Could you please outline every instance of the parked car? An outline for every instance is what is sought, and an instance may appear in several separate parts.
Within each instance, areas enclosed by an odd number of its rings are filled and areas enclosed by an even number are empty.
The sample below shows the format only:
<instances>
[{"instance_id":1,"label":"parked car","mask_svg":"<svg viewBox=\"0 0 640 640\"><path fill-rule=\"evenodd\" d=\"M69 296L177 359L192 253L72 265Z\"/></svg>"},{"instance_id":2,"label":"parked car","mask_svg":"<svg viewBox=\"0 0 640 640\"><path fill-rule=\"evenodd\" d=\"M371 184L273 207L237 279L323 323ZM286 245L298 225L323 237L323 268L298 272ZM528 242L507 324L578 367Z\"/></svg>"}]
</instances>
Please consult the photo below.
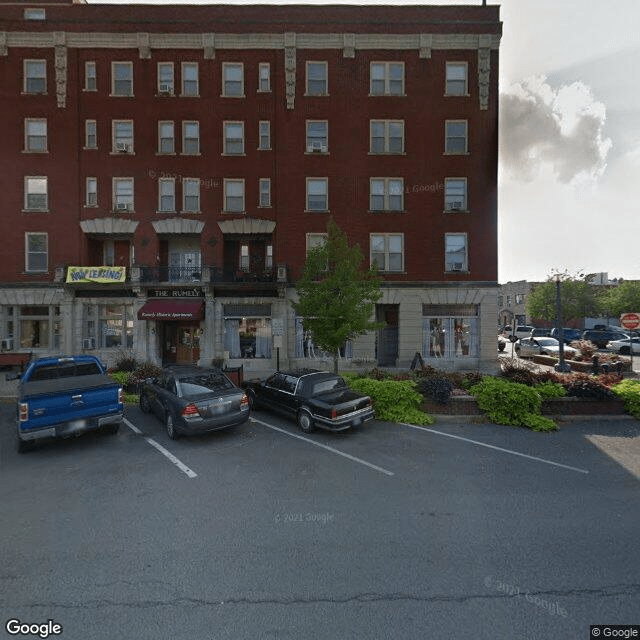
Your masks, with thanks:
<instances>
[{"instance_id":1,"label":"parked car","mask_svg":"<svg viewBox=\"0 0 640 640\"><path fill-rule=\"evenodd\" d=\"M106 374L106 368L97 357L87 355L77 356L42 358L31 361L23 374L5 374L8 380L19 379L16 417L17 429L17 448L20 453L45 438L61 438L73 436L92 430L99 430L113 434L117 433L123 420L124 404L123 388L118 382Z\"/></svg>"},{"instance_id":2,"label":"parked car","mask_svg":"<svg viewBox=\"0 0 640 640\"><path fill-rule=\"evenodd\" d=\"M606 330L585 330L582 335L582 339L591 341L599 348L605 348L609 342L614 341L628 339L629 335L620 331Z\"/></svg>"},{"instance_id":3,"label":"parked car","mask_svg":"<svg viewBox=\"0 0 640 640\"><path fill-rule=\"evenodd\" d=\"M306 433L312 432L316 426L333 431L339 431L363 424L375 417L371 398L349 389L344 379L335 374L311 369L301 369L275 373L263 381L248 381L244 384L252 408L264 407L296 419L298 426Z\"/></svg>"},{"instance_id":4,"label":"parked car","mask_svg":"<svg viewBox=\"0 0 640 640\"><path fill-rule=\"evenodd\" d=\"M141 389L139 402L141 410L147 413L151 412L164 422L168 436L172 439L177 439L182 434L187 435L198 434L240 425L247 421L250 414L249 401L246 393L235 385L220 369L214 367L208 368L186 365L176 365L165 368L160 378L150 378L144 381Z\"/></svg>"},{"instance_id":5,"label":"parked car","mask_svg":"<svg viewBox=\"0 0 640 640\"><path fill-rule=\"evenodd\" d=\"M531 332L529 336L530 337L545 337L550 336L551 332L551 328L534 328Z\"/></svg>"},{"instance_id":6,"label":"parked car","mask_svg":"<svg viewBox=\"0 0 640 640\"><path fill-rule=\"evenodd\" d=\"M535 327L528 325L516 325L515 331L510 330L508 338L509 337L514 334L518 339L525 338L530 336Z\"/></svg>"},{"instance_id":7,"label":"parked car","mask_svg":"<svg viewBox=\"0 0 640 640\"><path fill-rule=\"evenodd\" d=\"M583 330L574 328L564 327L563 330L563 336L565 344L569 344L574 341L582 339ZM558 340L558 330L555 326L551 331L550 336Z\"/></svg>"},{"instance_id":8,"label":"parked car","mask_svg":"<svg viewBox=\"0 0 640 640\"><path fill-rule=\"evenodd\" d=\"M610 341L607 345L607 349L614 351L622 355L629 355L633 348L633 354L637 354L640 353L640 337L631 337L626 339Z\"/></svg>"},{"instance_id":9,"label":"parked car","mask_svg":"<svg viewBox=\"0 0 640 640\"><path fill-rule=\"evenodd\" d=\"M560 344L555 338L547 337L532 338L521 338L515 345L516 353L521 357L529 357L535 355L542 355L559 356ZM571 359L576 355L577 350L571 347L565 346L563 350L566 358Z\"/></svg>"}]
</instances>

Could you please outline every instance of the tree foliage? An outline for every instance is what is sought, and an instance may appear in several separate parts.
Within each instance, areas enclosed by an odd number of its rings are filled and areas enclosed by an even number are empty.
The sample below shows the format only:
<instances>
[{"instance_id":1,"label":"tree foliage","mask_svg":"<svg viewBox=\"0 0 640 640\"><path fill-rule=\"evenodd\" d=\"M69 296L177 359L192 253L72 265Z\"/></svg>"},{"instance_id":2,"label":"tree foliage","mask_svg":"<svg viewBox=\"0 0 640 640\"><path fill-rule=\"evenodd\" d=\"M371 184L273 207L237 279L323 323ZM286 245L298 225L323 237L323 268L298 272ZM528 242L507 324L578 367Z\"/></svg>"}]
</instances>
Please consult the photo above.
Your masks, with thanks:
<instances>
[{"instance_id":1,"label":"tree foliage","mask_svg":"<svg viewBox=\"0 0 640 640\"><path fill-rule=\"evenodd\" d=\"M572 276L563 273L560 285L560 294L562 309L563 321L572 318L579 318L587 316L598 315L600 308L596 287L584 275ZM556 320L556 283L550 275L547 281L535 287L527 298L527 311L531 318L544 320L552 322Z\"/></svg>"},{"instance_id":2,"label":"tree foliage","mask_svg":"<svg viewBox=\"0 0 640 640\"><path fill-rule=\"evenodd\" d=\"M380 288L381 280L376 268L362 269L363 255L358 245L349 246L348 238L331 217L327 224L327 238L323 245L309 250L302 274L296 285L299 301L292 304L297 314L303 318L304 329L311 331L315 343L325 350L334 354L334 372L338 372L338 349L348 340L382 326L373 321L375 305L382 295Z\"/></svg>"},{"instance_id":3,"label":"tree foliage","mask_svg":"<svg viewBox=\"0 0 640 640\"><path fill-rule=\"evenodd\" d=\"M601 297L601 306L602 310L606 315L617 316L629 312L640 312L640 281L625 281L620 284L605 291Z\"/></svg>"}]
</instances>

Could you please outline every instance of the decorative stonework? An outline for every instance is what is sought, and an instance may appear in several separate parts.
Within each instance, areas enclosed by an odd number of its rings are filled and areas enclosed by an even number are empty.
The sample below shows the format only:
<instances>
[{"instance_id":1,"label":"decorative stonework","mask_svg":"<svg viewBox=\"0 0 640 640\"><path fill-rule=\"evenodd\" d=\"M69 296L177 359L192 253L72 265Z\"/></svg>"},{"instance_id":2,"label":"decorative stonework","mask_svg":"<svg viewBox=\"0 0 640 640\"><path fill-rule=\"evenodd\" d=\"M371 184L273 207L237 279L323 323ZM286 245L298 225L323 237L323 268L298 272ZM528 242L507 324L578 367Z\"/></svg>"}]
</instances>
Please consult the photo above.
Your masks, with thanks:
<instances>
[{"instance_id":1,"label":"decorative stonework","mask_svg":"<svg viewBox=\"0 0 640 640\"><path fill-rule=\"evenodd\" d=\"M205 222L189 219L175 218L151 222L156 234L182 234L199 235L202 231L205 225Z\"/></svg>"},{"instance_id":2,"label":"decorative stonework","mask_svg":"<svg viewBox=\"0 0 640 640\"><path fill-rule=\"evenodd\" d=\"M138 33L137 35L139 54L140 59L151 59L150 36L148 33Z\"/></svg>"},{"instance_id":3,"label":"decorative stonework","mask_svg":"<svg viewBox=\"0 0 640 640\"><path fill-rule=\"evenodd\" d=\"M272 234L276 226L275 221L263 219L259 219L246 217L221 221L217 223L223 234Z\"/></svg>"},{"instance_id":4,"label":"decorative stonework","mask_svg":"<svg viewBox=\"0 0 640 640\"><path fill-rule=\"evenodd\" d=\"M489 101L490 75L490 68L491 40L490 36L483 35L479 36L478 51L478 73L479 95L479 105L481 110L487 110Z\"/></svg>"},{"instance_id":5,"label":"decorative stonework","mask_svg":"<svg viewBox=\"0 0 640 640\"><path fill-rule=\"evenodd\" d=\"M64 32L57 32L54 34L55 70L56 94L58 108L64 108L66 105L66 92L67 70L67 55L66 38Z\"/></svg>"},{"instance_id":6,"label":"decorative stonework","mask_svg":"<svg viewBox=\"0 0 640 640\"><path fill-rule=\"evenodd\" d=\"M355 34L344 34L343 55L344 58L355 58Z\"/></svg>"},{"instance_id":7,"label":"decorative stonework","mask_svg":"<svg viewBox=\"0 0 640 640\"><path fill-rule=\"evenodd\" d=\"M0 56L7 56L8 54L7 37L7 33L5 32L0 32Z\"/></svg>"},{"instance_id":8,"label":"decorative stonework","mask_svg":"<svg viewBox=\"0 0 640 640\"><path fill-rule=\"evenodd\" d=\"M205 59L215 59L216 54L215 47L215 34L210 33L208 34L202 34L202 44L204 56Z\"/></svg>"},{"instance_id":9,"label":"decorative stonework","mask_svg":"<svg viewBox=\"0 0 640 640\"><path fill-rule=\"evenodd\" d=\"M285 65L286 100L287 109L294 109L296 87L296 33L284 33Z\"/></svg>"},{"instance_id":10,"label":"decorative stonework","mask_svg":"<svg viewBox=\"0 0 640 640\"><path fill-rule=\"evenodd\" d=\"M119 218L108 217L106 218L100 218L81 220L80 225L82 230L85 234L100 235L109 235L113 234L122 235L133 235L139 223L138 221L130 220Z\"/></svg>"},{"instance_id":11,"label":"decorative stonework","mask_svg":"<svg viewBox=\"0 0 640 640\"><path fill-rule=\"evenodd\" d=\"M432 45L433 41L433 36L430 34L420 34L419 57L422 58L431 58Z\"/></svg>"}]
</instances>

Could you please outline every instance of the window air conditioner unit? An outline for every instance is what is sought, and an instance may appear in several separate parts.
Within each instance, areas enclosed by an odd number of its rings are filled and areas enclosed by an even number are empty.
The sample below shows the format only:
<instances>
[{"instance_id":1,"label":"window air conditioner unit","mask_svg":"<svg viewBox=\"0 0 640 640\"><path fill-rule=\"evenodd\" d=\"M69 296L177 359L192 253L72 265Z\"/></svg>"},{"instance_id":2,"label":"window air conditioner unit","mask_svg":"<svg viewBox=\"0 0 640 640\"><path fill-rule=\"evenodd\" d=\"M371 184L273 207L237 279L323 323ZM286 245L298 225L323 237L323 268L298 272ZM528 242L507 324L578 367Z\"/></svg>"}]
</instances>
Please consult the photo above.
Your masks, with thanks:
<instances>
[{"instance_id":1,"label":"window air conditioner unit","mask_svg":"<svg viewBox=\"0 0 640 640\"><path fill-rule=\"evenodd\" d=\"M173 92L173 85L168 83L163 83L159 85L159 93L162 94L172 94Z\"/></svg>"},{"instance_id":2,"label":"window air conditioner unit","mask_svg":"<svg viewBox=\"0 0 640 640\"><path fill-rule=\"evenodd\" d=\"M128 211L130 206L126 203L119 202L115 204L115 211L119 212L124 211Z\"/></svg>"},{"instance_id":3,"label":"window air conditioner unit","mask_svg":"<svg viewBox=\"0 0 640 640\"><path fill-rule=\"evenodd\" d=\"M6 338L1 340L1 345L0 343L1 348L3 351L8 350L12 350L13 348L13 339L11 338Z\"/></svg>"},{"instance_id":4,"label":"window air conditioner unit","mask_svg":"<svg viewBox=\"0 0 640 640\"><path fill-rule=\"evenodd\" d=\"M448 202L448 209L451 210L461 210L463 207L463 202L459 201Z\"/></svg>"},{"instance_id":5,"label":"window air conditioner unit","mask_svg":"<svg viewBox=\"0 0 640 640\"><path fill-rule=\"evenodd\" d=\"M87 350L91 350L96 348L96 342L95 338L91 337L89 338L84 338L83 341L83 349Z\"/></svg>"},{"instance_id":6,"label":"window air conditioner unit","mask_svg":"<svg viewBox=\"0 0 640 640\"><path fill-rule=\"evenodd\" d=\"M127 143L116 143L116 150L119 152L127 153L131 151L131 146Z\"/></svg>"},{"instance_id":7,"label":"window air conditioner unit","mask_svg":"<svg viewBox=\"0 0 640 640\"><path fill-rule=\"evenodd\" d=\"M463 268L463 263L459 262L455 262L457 263L452 263L452 270L455 271L461 271Z\"/></svg>"},{"instance_id":8,"label":"window air conditioner unit","mask_svg":"<svg viewBox=\"0 0 640 640\"><path fill-rule=\"evenodd\" d=\"M327 148L326 145L322 145L320 141L313 141L312 144L307 147L307 151L310 153L319 152L326 152Z\"/></svg>"},{"instance_id":9,"label":"window air conditioner unit","mask_svg":"<svg viewBox=\"0 0 640 640\"><path fill-rule=\"evenodd\" d=\"M326 153L327 151L327 146L325 145L321 145L320 148L320 152L322 153Z\"/></svg>"}]
</instances>

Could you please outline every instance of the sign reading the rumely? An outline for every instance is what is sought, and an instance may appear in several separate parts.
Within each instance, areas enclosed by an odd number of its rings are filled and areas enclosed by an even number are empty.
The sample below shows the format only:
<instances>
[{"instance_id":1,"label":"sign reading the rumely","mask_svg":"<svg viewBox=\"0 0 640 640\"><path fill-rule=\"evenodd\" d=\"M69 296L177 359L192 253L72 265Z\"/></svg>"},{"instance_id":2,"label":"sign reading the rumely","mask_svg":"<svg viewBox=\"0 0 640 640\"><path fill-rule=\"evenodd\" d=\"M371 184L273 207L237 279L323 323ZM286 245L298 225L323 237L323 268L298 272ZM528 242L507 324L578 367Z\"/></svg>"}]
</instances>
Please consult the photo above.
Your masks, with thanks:
<instances>
[{"instance_id":1,"label":"sign reading the rumely","mask_svg":"<svg viewBox=\"0 0 640 640\"><path fill-rule=\"evenodd\" d=\"M634 330L640 327L640 314L636 313L625 313L620 316L620 322L622 327L629 330Z\"/></svg>"}]
</instances>

